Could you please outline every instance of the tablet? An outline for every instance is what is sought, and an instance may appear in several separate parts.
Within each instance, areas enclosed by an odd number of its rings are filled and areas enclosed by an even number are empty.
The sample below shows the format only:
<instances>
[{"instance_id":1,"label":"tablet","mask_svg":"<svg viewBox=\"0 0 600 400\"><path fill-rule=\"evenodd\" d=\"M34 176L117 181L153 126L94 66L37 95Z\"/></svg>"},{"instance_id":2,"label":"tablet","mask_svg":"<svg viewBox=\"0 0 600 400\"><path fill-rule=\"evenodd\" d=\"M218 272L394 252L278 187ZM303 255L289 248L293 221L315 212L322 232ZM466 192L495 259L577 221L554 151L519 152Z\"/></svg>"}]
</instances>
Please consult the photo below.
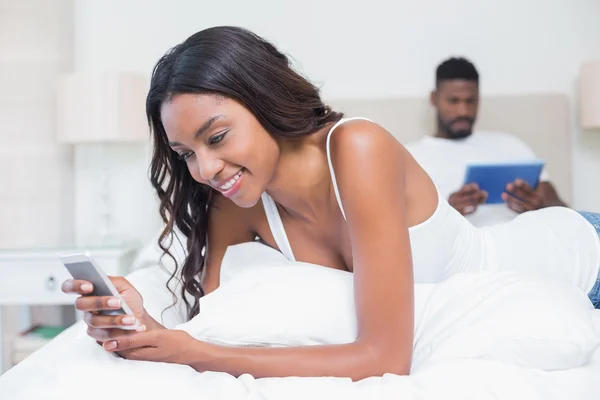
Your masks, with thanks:
<instances>
[{"instance_id":1,"label":"tablet","mask_svg":"<svg viewBox=\"0 0 600 400\"><path fill-rule=\"evenodd\" d=\"M468 164L466 170L464 184L473 183L477 183L480 189L484 190L488 193L487 204L496 204L505 202L501 199L501 194L506 191L506 185L513 182L517 179L521 179L535 189L538 185L540 176L544 163L542 160L533 160L531 161L524 161L497 163L476 163Z\"/></svg>"}]
</instances>

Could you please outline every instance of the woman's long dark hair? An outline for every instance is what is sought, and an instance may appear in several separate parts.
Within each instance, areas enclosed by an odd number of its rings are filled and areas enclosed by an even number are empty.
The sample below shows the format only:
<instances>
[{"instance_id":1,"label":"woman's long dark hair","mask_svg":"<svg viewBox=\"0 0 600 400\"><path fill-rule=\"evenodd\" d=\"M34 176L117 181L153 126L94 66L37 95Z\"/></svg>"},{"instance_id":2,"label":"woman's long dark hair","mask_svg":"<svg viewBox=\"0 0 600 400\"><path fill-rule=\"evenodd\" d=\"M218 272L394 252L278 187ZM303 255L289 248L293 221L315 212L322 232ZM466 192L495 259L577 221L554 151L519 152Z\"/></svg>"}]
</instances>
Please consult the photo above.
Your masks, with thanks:
<instances>
[{"instance_id":1,"label":"woman's long dark hair","mask_svg":"<svg viewBox=\"0 0 600 400\"><path fill-rule=\"evenodd\" d=\"M176 266L166 287L181 271L181 296L186 305L189 320L199 313L199 299L205 294L199 281L204 265L204 252L207 241L208 216L211 188L195 181L191 176L186 165L170 147L161 119L161 106L179 94L215 94L236 100L250 110L265 129L272 135L280 135L292 138L312 134L330 123L340 120L342 116L323 103L317 88L291 68L288 58L267 41L247 30L236 27L214 27L196 33L172 49L160 59L154 68L146 104L146 111L152 134L154 147L150 169L150 179L160 201L159 211L165 225L157 243L163 252L175 261ZM187 238L187 256L180 269L169 250L174 238L174 226ZM188 300L186 292L194 298L193 303Z\"/></svg>"}]
</instances>

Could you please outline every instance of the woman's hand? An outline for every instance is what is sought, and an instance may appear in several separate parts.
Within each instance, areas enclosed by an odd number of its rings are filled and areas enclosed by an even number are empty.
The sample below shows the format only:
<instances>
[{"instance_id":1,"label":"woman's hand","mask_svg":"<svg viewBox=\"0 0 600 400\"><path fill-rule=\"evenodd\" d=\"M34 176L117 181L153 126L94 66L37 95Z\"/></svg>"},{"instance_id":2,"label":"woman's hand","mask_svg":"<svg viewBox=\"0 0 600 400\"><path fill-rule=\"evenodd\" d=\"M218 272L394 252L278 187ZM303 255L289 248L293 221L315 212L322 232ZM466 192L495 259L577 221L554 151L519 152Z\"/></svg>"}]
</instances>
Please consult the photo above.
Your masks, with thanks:
<instances>
[{"instance_id":1,"label":"woman's hand","mask_svg":"<svg viewBox=\"0 0 600 400\"><path fill-rule=\"evenodd\" d=\"M195 339L185 331L177 330L161 329L118 338L115 340L110 340L104 344L105 349L112 352L117 352L122 357L127 359L173 363L191 366L200 359L205 359L209 356L211 345Z\"/></svg>"},{"instance_id":2,"label":"woman's hand","mask_svg":"<svg viewBox=\"0 0 600 400\"><path fill-rule=\"evenodd\" d=\"M114 310L121 308L121 301L117 297L105 296L88 296L93 290L93 286L90 282L81 280L66 280L62 286L62 291L66 293L73 293L81 295L75 302L76 309L84 312L84 320L88 326L87 333L100 344L112 339L131 335L145 331L164 328L148 314L143 306L143 298L135 288L123 277L109 277L123 299L132 311L134 315L101 315L99 311ZM122 329L134 325L137 321L138 327L134 330Z\"/></svg>"}]
</instances>

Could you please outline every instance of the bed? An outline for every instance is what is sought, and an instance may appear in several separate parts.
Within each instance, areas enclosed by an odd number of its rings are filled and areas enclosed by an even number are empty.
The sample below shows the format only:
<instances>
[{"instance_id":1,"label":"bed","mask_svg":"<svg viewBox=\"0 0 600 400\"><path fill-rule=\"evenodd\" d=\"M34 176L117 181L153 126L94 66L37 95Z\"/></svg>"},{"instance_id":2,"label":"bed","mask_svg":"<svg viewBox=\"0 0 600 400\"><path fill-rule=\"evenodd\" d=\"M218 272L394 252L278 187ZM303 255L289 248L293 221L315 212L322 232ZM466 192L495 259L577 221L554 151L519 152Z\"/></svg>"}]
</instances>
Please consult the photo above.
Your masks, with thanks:
<instances>
[{"instance_id":1,"label":"bed","mask_svg":"<svg viewBox=\"0 0 600 400\"><path fill-rule=\"evenodd\" d=\"M186 366L129 361L110 356L85 334L85 326L78 322L49 344L0 377L0 400L36 399L99 399L128 397L226 399L320 399L343 398L350 400L365 398L419 400L440 399L598 399L600 393L600 311L594 310L585 294L568 285L535 281L514 274L478 273L458 275L442 283L415 285L416 316L413 366L410 376L385 375L356 382L341 378L295 378L256 379L248 374L238 377L216 372L199 373ZM307 345L348 342L356 335L351 274L305 264L291 263L276 251L258 243L248 243L230 247L223 261L220 288L201 300L202 316L186 322L181 304L168 308L173 299L165 289L168 274L158 264L159 252L154 243L149 243L142 251L129 278L143 295L148 311L168 327L185 330L198 339L230 345ZM570 153L566 99L559 95L484 98L479 126L509 131L523 138L547 161L550 174L564 197L570 198ZM350 116L365 116L380 122L403 143L433 130L433 117L425 99L391 99L349 100L331 102ZM184 250L175 244L175 253L178 259L184 258ZM311 296L305 296L307 286L311 286Z\"/></svg>"}]
</instances>

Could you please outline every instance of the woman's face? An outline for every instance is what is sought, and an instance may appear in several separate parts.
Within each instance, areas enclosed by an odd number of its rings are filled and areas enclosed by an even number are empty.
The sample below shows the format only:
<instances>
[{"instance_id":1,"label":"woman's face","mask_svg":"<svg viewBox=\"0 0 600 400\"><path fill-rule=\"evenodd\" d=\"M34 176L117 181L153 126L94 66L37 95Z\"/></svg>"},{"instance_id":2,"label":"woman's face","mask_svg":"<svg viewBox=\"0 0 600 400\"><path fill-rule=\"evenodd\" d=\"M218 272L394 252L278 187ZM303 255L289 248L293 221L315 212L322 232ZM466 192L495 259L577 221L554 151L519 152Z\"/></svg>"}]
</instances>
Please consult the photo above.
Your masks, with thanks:
<instances>
[{"instance_id":1,"label":"woman's face","mask_svg":"<svg viewBox=\"0 0 600 400\"><path fill-rule=\"evenodd\" d=\"M176 96L170 101L163 104L161 108L161 117L171 148L179 155L181 162L185 162L193 178L200 183L210 186L232 200L240 207L251 207L255 205L271 180L274 176L280 153L279 145L273 137L265 130L252 113L239 103L227 98L211 95L182 94Z\"/></svg>"}]
</instances>

